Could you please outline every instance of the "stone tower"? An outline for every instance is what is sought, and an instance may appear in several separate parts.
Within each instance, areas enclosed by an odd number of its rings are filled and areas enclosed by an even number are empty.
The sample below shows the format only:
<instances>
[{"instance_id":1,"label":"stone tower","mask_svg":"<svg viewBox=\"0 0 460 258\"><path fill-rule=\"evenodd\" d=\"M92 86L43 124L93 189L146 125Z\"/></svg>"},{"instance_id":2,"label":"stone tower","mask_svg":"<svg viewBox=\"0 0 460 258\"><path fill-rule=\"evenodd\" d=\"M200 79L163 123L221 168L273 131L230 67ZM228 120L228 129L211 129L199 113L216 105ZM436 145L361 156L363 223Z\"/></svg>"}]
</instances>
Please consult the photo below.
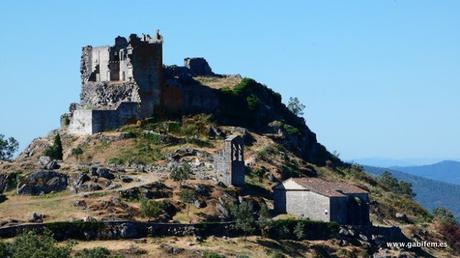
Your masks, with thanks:
<instances>
[{"instance_id":1,"label":"stone tower","mask_svg":"<svg viewBox=\"0 0 460 258\"><path fill-rule=\"evenodd\" d=\"M237 135L233 135L225 139L224 148L220 152L215 155L214 160L215 168L218 180L228 186L232 185L240 187L244 185L245 166L244 161L244 144L243 139Z\"/></svg>"},{"instance_id":2,"label":"stone tower","mask_svg":"<svg viewBox=\"0 0 460 258\"><path fill-rule=\"evenodd\" d=\"M112 46L86 46L82 48L81 63L81 76L82 90L80 96L80 103L72 108L67 116L70 122L69 127L69 132L75 134L91 134L112 129L127 123L152 116L155 109L160 103L161 86L163 82L163 71L162 48L163 38L158 31L154 37L144 33L140 38L135 34L131 34L128 39L118 36Z\"/></svg>"}]
</instances>

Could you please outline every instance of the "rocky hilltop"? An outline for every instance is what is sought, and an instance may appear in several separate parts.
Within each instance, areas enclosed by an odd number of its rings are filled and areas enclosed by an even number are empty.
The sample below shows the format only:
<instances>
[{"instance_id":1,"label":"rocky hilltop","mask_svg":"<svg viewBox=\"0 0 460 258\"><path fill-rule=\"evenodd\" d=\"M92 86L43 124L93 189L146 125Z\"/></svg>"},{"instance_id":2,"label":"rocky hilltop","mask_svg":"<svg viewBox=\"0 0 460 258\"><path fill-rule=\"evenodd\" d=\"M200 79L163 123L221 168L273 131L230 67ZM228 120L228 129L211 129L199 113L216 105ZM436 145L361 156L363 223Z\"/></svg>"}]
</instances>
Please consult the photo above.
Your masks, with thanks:
<instances>
[{"instance_id":1,"label":"rocky hilltop","mask_svg":"<svg viewBox=\"0 0 460 258\"><path fill-rule=\"evenodd\" d=\"M150 117L135 109L134 116L117 125L108 122L101 132L80 130L72 124L78 120L78 112L109 110L117 110L120 103L144 101L142 83L96 82L99 75L90 73L91 66L84 64L89 70L84 70L81 103L72 105L68 113L63 116L62 127L53 131L47 136L35 139L14 161L0 163L0 189L4 192L0 201L0 236L13 236L21 227L51 228L58 239L72 238L89 240L102 239L108 240L140 238L124 249L115 249L111 252L129 257L176 254L185 257L204 256L219 253L224 256L273 257L330 257L447 256L459 251L458 239L452 238L452 231L447 231L438 220L416 203L410 194L398 192L380 180L367 176L359 166L345 163L329 152L318 141L303 119L292 112L282 103L280 94L252 79L214 73L203 58L186 58L183 66L163 66L158 102L154 101L155 108ZM276 213L273 209L272 188L288 178L315 177L331 182L347 183L369 193L370 218L372 225L338 225L334 223L312 221ZM244 186L237 186L223 183L216 170L216 161L229 142L228 137L241 139ZM448 242L449 248L390 248L385 244L389 241L415 241ZM119 50L129 50L128 42L118 39ZM146 36L144 41L147 48L153 41ZM161 37L157 36L153 44L159 44ZM77 245L85 248L87 243L83 242Z\"/></svg>"}]
</instances>

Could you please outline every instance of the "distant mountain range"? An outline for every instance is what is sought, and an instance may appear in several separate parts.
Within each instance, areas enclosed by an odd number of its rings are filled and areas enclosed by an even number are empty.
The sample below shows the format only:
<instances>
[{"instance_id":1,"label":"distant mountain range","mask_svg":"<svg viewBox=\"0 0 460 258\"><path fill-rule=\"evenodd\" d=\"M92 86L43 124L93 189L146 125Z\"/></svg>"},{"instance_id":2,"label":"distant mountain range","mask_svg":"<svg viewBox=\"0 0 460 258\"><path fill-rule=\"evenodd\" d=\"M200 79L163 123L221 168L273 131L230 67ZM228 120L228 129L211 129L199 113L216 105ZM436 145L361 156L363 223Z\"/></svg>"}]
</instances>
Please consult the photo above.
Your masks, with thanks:
<instances>
[{"instance_id":1,"label":"distant mountain range","mask_svg":"<svg viewBox=\"0 0 460 258\"><path fill-rule=\"evenodd\" d=\"M364 166L364 170L371 175L376 176L380 175L385 171L391 172L393 176L399 180L403 180L412 184L413 190L416 194L415 198L422 206L430 211L438 207L445 207L454 213L458 221L460 221L460 185L452 184L425 178L420 176L417 176L402 172L392 168L385 168L368 166ZM428 166L410 167L407 168L434 167L439 167L434 165L445 163L445 161ZM421 171L425 171L422 168Z\"/></svg>"},{"instance_id":2,"label":"distant mountain range","mask_svg":"<svg viewBox=\"0 0 460 258\"><path fill-rule=\"evenodd\" d=\"M365 158L351 159L347 160L348 162L361 164L364 165L378 167L383 167L404 166L404 167L409 166L418 166L422 165L431 164L441 161L441 159L425 158L411 158L403 159L381 158L375 157L373 158Z\"/></svg>"},{"instance_id":3,"label":"distant mountain range","mask_svg":"<svg viewBox=\"0 0 460 258\"><path fill-rule=\"evenodd\" d=\"M429 165L415 166L396 166L390 167L390 169L407 173L413 175L427 178L444 182L460 185L460 162L456 161L442 161L437 163ZM460 196L457 196L459 200L460 202Z\"/></svg>"}]
</instances>

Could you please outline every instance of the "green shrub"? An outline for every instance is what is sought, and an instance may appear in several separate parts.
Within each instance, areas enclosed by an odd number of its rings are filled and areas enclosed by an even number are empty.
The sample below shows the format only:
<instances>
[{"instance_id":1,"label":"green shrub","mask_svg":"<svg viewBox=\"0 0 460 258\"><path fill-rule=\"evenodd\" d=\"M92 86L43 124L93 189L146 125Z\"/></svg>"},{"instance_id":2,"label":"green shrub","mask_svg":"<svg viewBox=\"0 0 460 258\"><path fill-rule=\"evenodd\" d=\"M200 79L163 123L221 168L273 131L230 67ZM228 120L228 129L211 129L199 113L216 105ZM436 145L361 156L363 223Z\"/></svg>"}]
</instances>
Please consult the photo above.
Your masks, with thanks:
<instances>
[{"instance_id":1,"label":"green shrub","mask_svg":"<svg viewBox=\"0 0 460 258\"><path fill-rule=\"evenodd\" d=\"M185 163L178 166L175 166L172 170L170 176L174 181L179 181L181 185L183 181L189 179L191 176L192 171L191 170L191 166L187 163Z\"/></svg>"},{"instance_id":2,"label":"green shrub","mask_svg":"<svg viewBox=\"0 0 460 258\"><path fill-rule=\"evenodd\" d=\"M235 204L231 204L230 207L230 212L235 221L235 227L240 230L247 234L249 234L253 233L256 229L256 222L254 217L252 213L253 208L249 202L244 201L239 204L240 205Z\"/></svg>"},{"instance_id":3,"label":"green shrub","mask_svg":"<svg viewBox=\"0 0 460 258\"><path fill-rule=\"evenodd\" d=\"M223 256L217 253L211 252L206 251L205 253L204 251L203 258L225 258L225 256Z\"/></svg>"},{"instance_id":4,"label":"green shrub","mask_svg":"<svg viewBox=\"0 0 460 258\"><path fill-rule=\"evenodd\" d=\"M122 149L118 155L109 159L108 162L110 164L126 164L130 163L139 164L151 164L165 157L161 151L161 146L157 146L149 143L140 139L137 139L136 144L132 148Z\"/></svg>"},{"instance_id":5,"label":"green shrub","mask_svg":"<svg viewBox=\"0 0 460 258\"><path fill-rule=\"evenodd\" d=\"M107 163L110 165L123 165L124 163L124 162L121 158L115 157L111 157L113 158L108 159Z\"/></svg>"},{"instance_id":6,"label":"green shrub","mask_svg":"<svg viewBox=\"0 0 460 258\"><path fill-rule=\"evenodd\" d=\"M137 134L131 131L127 131L129 132L124 132L126 133L122 136L126 139L130 139L137 138Z\"/></svg>"},{"instance_id":7,"label":"green shrub","mask_svg":"<svg viewBox=\"0 0 460 258\"><path fill-rule=\"evenodd\" d=\"M7 186L5 190L6 191L16 190L19 181L20 183L23 177L21 172L12 172L14 173L10 173L8 179Z\"/></svg>"},{"instance_id":8,"label":"green shrub","mask_svg":"<svg viewBox=\"0 0 460 258\"><path fill-rule=\"evenodd\" d=\"M283 258L287 257L285 255L278 251L274 253L269 257L274 258Z\"/></svg>"},{"instance_id":9,"label":"green shrub","mask_svg":"<svg viewBox=\"0 0 460 258\"><path fill-rule=\"evenodd\" d=\"M11 244L7 244L7 248L0 247L0 251L8 254L4 256L0 256L1 257L24 258L40 258L44 257L51 258L66 258L70 257L71 249L71 245L69 244L62 246L58 246L56 241L53 237L50 231L46 231L42 234L38 234L32 231L29 231L18 236Z\"/></svg>"},{"instance_id":10,"label":"green shrub","mask_svg":"<svg viewBox=\"0 0 460 258\"><path fill-rule=\"evenodd\" d=\"M300 171L294 165L287 163L285 164L283 164L281 170L281 175L283 179L287 179L293 177L299 177L302 175Z\"/></svg>"},{"instance_id":11,"label":"green shrub","mask_svg":"<svg viewBox=\"0 0 460 258\"><path fill-rule=\"evenodd\" d=\"M278 238L291 239L299 239L300 234L304 239L327 239L335 237L338 231L339 226L335 223L322 222L316 221L305 220L291 219L286 219L284 220L271 220L270 222L268 234L271 238L280 239Z\"/></svg>"},{"instance_id":12,"label":"green shrub","mask_svg":"<svg viewBox=\"0 0 460 258\"><path fill-rule=\"evenodd\" d=\"M64 237L63 233L65 232L65 237L68 237L80 239L86 238L84 232L93 231L97 231L103 229L105 226L103 222L97 221L93 222L75 221L61 221L59 222L52 222L46 224L46 230L52 232L55 238L59 239L63 239Z\"/></svg>"},{"instance_id":13,"label":"green shrub","mask_svg":"<svg viewBox=\"0 0 460 258\"><path fill-rule=\"evenodd\" d=\"M399 181L395 178L394 178L390 172L386 171L377 177L377 182L381 187L390 191L397 194L401 194L405 195L409 197L413 197L416 195L415 194L412 190L412 185L409 183L401 180Z\"/></svg>"},{"instance_id":14,"label":"green shrub","mask_svg":"<svg viewBox=\"0 0 460 258\"><path fill-rule=\"evenodd\" d=\"M0 257L10 257L11 254L10 253L9 246L5 243L0 241Z\"/></svg>"},{"instance_id":15,"label":"green shrub","mask_svg":"<svg viewBox=\"0 0 460 258\"><path fill-rule=\"evenodd\" d=\"M58 160L62 160L63 154L63 149L60 135L58 134L57 133L54 139L54 142L52 146L48 146L45 150L43 155L48 156L52 159Z\"/></svg>"},{"instance_id":16,"label":"green shrub","mask_svg":"<svg viewBox=\"0 0 460 258\"><path fill-rule=\"evenodd\" d=\"M265 176L268 171L265 167L259 167L261 168L257 168L254 172L254 175L259 178L261 178Z\"/></svg>"},{"instance_id":17,"label":"green shrub","mask_svg":"<svg viewBox=\"0 0 460 258\"><path fill-rule=\"evenodd\" d=\"M290 135L300 134L300 130L297 128L288 124L283 124L283 128L286 132L287 133Z\"/></svg>"},{"instance_id":18,"label":"green shrub","mask_svg":"<svg viewBox=\"0 0 460 258\"><path fill-rule=\"evenodd\" d=\"M439 207L441 208L438 208L434 209L433 214L435 220L443 224L455 224L456 222L455 216L454 216L452 212L445 208Z\"/></svg>"},{"instance_id":19,"label":"green shrub","mask_svg":"<svg viewBox=\"0 0 460 258\"><path fill-rule=\"evenodd\" d=\"M157 133L146 132L141 136L143 136L143 140L150 144L158 145L161 144L161 134Z\"/></svg>"},{"instance_id":20,"label":"green shrub","mask_svg":"<svg viewBox=\"0 0 460 258\"><path fill-rule=\"evenodd\" d=\"M253 94L247 97L246 96L246 101L249 109L252 111L256 110L258 107L260 103L260 99L254 95Z\"/></svg>"},{"instance_id":21,"label":"green shrub","mask_svg":"<svg viewBox=\"0 0 460 258\"><path fill-rule=\"evenodd\" d=\"M196 201L197 196L196 192L193 189L185 188L179 192L179 197L181 201L181 202L186 203L192 203L195 199Z\"/></svg>"},{"instance_id":22,"label":"green shrub","mask_svg":"<svg viewBox=\"0 0 460 258\"><path fill-rule=\"evenodd\" d=\"M71 151L71 155L76 157L77 161L79 158L83 153L83 152L82 148L78 147L74 148Z\"/></svg>"},{"instance_id":23,"label":"green shrub","mask_svg":"<svg viewBox=\"0 0 460 258\"><path fill-rule=\"evenodd\" d=\"M140 203L140 212L141 216L146 217L149 219L155 218L156 219L158 218L165 213L165 202L159 201L150 200L142 199Z\"/></svg>"},{"instance_id":24,"label":"green shrub","mask_svg":"<svg viewBox=\"0 0 460 258\"><path fill-rule=\"evenodd\" d=\"M110 251L106 248L102 247L95 247L97 248L90 249L86 249L86 248L76 253L75 258L120 258L123 256L117 256L119 255L113 256L115 255L110 255Z\"/></svg>"}]
</instances>

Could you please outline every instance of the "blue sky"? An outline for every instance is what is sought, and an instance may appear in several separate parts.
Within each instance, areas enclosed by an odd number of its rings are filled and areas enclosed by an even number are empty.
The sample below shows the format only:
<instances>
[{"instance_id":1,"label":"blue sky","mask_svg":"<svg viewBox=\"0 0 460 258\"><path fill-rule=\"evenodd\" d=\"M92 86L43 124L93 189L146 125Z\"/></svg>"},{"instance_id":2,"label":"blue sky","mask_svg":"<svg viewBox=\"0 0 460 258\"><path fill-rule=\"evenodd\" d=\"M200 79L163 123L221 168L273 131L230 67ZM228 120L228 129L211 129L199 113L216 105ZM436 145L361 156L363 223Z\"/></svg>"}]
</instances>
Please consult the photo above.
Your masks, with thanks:
<instances>
[{"instance_id":1,"label":"blue sky","mask_svg":"<svg viewBox=\"0 0 460 258\"><path fill-rule=\"evenodd\" d=\"M169 64L181 64L184 57L201 56L206 57L215 72L241 75L251 77L282 93L284 100L296 95L306 106L305 117L310 128L317 133L318 139L332 151L337 150L345 160L375 157L393 159L460 159L460 1L390 0L370 1L229 1L220 4L215 1L98 1L28 1L7 1L0 2L0 38L1 57L0 62L0 133L16 137L23 147L34 138L45 134L59 125L59 116L67 110L69 103L78 101L80 88L79 65L81 45L111 45L115 36L133 33L153 33L159 27L164 37L164 63Z\"/></svg>"}]
</instances>

